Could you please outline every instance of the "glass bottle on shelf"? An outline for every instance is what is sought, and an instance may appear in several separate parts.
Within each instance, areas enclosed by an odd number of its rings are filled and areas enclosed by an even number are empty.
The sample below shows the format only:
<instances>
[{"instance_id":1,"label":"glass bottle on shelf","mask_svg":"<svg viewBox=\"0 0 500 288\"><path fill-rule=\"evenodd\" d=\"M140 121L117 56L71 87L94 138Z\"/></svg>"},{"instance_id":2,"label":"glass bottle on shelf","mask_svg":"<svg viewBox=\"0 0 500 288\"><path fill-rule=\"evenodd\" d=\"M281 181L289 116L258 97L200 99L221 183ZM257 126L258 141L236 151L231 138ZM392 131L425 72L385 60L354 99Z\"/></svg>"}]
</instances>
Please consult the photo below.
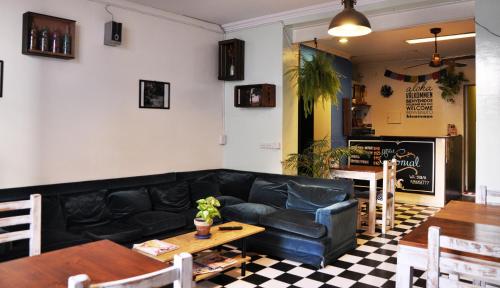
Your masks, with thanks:
<instances>
[{"instance_id":1,"label":"glass bottle on shelf","mask_svg":"<svg viewBox=\"0 0 500 288\"><path fill-rule=\"evenodd\" d=\"M41 32L40 33L40 51L44 52L48 52L49 50L49 32L47 28L42 28Z\"/></svg>"},{"instance_id":2,"label":"glass bottle on shelf","mask_svg":"<svg viewBox=\"0 0 500 288\"><path fill-rule=\"evenodd\" d=\"M68 55L72 53L71 50L71 38L69 30L69 28L67 28L66 32L63 36L62 43L62 53Z\"/></svg>"},{"instance_id":3,"label":"glass bottle on shelf","mask_svg":"<svg viewBox=\"0 0 500 288\"><path fill-rule=\"evenodd\" d=\"M29 36L29 44L28 49L31 50L38 50L38 31L34 23L32 25Z\"/></svg>"},{"instance_id":4,"label":"glass bottle on shelf","mask_svg":"<svg viewBox=\"0 0 500 288\"><path fill-rule=\"evenodd\" d=\"M55 30L52 34L51 45L51 49L52 53L60 53L60 42L59 33L56 31Z\"/></svg>"},{"instance_id":5,"label":"glass bottle on shelf","mask_svg":"<svg viewBox=\"0 0 500 288\"><path fill-rule=\"evenodd\" d=\"M233 46L229 46L228 53L228 57L230 62L229 71L229 76L233 77L235 74L234 56Z\"/></svg>"}]
</instances>

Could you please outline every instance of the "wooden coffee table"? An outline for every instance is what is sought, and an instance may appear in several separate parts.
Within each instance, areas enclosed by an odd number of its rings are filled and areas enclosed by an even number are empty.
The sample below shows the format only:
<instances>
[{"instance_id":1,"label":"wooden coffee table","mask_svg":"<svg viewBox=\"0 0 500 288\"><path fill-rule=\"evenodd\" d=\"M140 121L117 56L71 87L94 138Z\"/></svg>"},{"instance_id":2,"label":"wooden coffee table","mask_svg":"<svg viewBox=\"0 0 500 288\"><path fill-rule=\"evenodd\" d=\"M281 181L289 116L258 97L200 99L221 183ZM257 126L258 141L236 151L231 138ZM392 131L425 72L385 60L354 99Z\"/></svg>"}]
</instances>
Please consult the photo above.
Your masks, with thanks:
<instances>
[{"instance_id":1,"label":"wooden coffee table","mask_svg":"<svg viewBox=\"0 0 500 288\"><path fill-rule=\"evenodd\" d=\"M246 238L252 235L265 231L265 228L260 227L234 221L214 226L211 229L212 236L208 239L198 239L195 237L196 231L161 240L179 246L179 248L164 254L156 256L146 255L163 262L168 262L173 260L174 255L184 252L192 254L198 253L209 249L216 248L222 245L238 240L242 240L241 256L233 257L237 262L234 264L225 268L225 270L235 267L241 266L241 275L245 277L246 269L246 263L250 261L250 257L247 257L246 252ZM213 276L222 272L217 270L217 272L198 275L196 276L195 281L199 281ZM232 230L222 231L217 228L224 226L242 226L243 230Z\"/></svg>"}]
</instances>

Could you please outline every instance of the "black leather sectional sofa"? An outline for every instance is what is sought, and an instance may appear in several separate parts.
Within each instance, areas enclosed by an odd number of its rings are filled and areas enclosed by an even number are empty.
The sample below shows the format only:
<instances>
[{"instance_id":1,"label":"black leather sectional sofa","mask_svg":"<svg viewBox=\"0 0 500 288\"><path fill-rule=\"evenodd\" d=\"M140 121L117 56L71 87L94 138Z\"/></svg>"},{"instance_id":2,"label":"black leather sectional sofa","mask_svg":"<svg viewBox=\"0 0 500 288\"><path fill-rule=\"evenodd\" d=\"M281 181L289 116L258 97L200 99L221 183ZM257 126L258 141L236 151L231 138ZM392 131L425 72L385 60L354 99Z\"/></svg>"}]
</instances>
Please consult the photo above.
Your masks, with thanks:
<instances>
[{"instance_id":1,"label":"black leather sectional sofa","mask_svg":"<svg viewBox=\"0 0 500 288\"><path fill-rule=\"evenodd\" d=\"M29 194L42 193L42 252L53 250L103 239L108 239L127 246L149 239L160 239L194 230L193 221L196 213L195 200L209 196L216 196L221 202L224 221L235 220L266 227L266 232L254 236L248 241L249 249L318 266L324 265L347 251L356 247L356 202L353 198L352 182L345 180L324 180L301 177L218 169L115 179L48 185L0 190L0 202L29 198ZM0 261L27 256L28 242L23 240L0 246Z\"/></svg>"}]
</instances>

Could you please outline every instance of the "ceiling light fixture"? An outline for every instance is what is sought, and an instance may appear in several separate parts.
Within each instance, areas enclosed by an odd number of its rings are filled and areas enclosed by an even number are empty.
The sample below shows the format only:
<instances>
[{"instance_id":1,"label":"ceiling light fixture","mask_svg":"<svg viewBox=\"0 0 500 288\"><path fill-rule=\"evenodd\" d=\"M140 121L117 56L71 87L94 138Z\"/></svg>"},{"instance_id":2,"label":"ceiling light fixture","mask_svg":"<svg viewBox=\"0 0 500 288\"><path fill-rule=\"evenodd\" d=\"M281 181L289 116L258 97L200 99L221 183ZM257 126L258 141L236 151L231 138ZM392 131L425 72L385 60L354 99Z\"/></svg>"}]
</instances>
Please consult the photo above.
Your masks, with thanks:
<instances>
[{"instance_id":1,"label":"ceiling light fixture","mask_svg":"<svg viewBox=\"0 0 500 288\"><path fill-rule=\"evenodd\" d=\"M344 44L348 43L349 39L348 41L348 38L347 38L343 37L345 38L340 38L338 41L339 43Z\"/></svg>"},{"instance_id":2,"label":"ceiling light fixture","mask_svg":"<svg viewBox=\"0 0 500 288\"><path fill-rule=\"evenodd\" d=\"M438 41L452 40L456 39L471 38L476 36L476 32L469 32L471 33L453 34L454 35L438 36L437 38L431 37L406 40L405 42L409 44L415 44L431 42Z\"/></svg>"},{"instance_id":3,"label":"ceiling light fixture","mask_svg":"<svg viewBox=\"0 0 500 288\"><path fill-rule=\"evenodd\" d=\"M344 5L344 10L335 16L331 21L329 27L328 34L338 37L351 37L362 36L371 33L371 26L369 21L366 16L359 12L354 9L354 5L356 4L357 0L342 0L342 4Z\"/></svg>"}]
</instances>

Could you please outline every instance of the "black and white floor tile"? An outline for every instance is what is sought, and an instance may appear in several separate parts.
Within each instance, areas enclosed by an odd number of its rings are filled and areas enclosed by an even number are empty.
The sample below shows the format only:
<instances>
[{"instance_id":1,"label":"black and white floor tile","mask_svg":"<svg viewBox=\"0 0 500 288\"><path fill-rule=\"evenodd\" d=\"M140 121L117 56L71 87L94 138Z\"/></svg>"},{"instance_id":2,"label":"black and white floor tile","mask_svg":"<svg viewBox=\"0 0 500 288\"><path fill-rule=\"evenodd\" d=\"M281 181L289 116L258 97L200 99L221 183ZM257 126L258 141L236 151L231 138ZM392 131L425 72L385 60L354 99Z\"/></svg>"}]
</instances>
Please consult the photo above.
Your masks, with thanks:
<instances>
[{"instance_id":1,"label":"black and white floor tile","mask_svg":"<svg viewBox=\"0 0 500 288\"><path fill-rule=\"evenodd\" d=\"M241 278L239 269L230 270L209 280L198 283L196 287L203 288L321 288L339 287L343 288L352 287L395 287L396 256L398 240L440 209L437 208L405 204L396 204L396 227L384 235L378 230L375 235L368 235L359 230L358 239L358 247L341 257L335 262L321 269L316 269L309 265L267 255L249 253L252 257L252 263L247 265L247 275ZM415 270L414 287L425 287L425 275L424 271Z\"/></svg>"}]
</instances>

